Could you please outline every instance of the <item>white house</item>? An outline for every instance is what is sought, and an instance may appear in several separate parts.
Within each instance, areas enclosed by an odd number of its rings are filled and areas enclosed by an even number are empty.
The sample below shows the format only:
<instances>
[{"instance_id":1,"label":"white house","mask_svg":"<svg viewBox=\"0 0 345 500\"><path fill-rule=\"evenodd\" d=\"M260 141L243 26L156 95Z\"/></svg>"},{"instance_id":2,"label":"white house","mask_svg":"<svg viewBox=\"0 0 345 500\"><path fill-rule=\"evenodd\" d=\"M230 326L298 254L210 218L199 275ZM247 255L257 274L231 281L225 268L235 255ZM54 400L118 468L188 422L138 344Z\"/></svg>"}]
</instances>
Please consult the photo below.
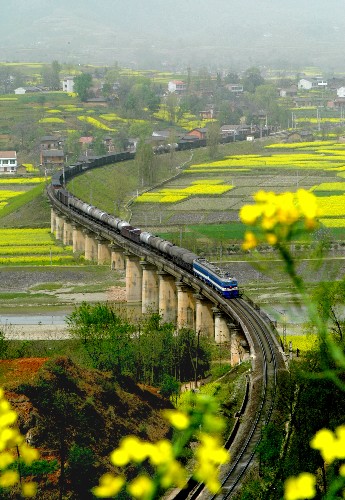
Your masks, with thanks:
<instances>
[{"instance_id":1,"label":"white house","mask_svg":"<svg viewBox=\"0 0 345 500\"><path fill-rule=\"evenodd\" d=\"M235 84L229 83L231 84L226 84L225 87L226 88L231 92L236 93L242 93L244 90L243 85L239 84Z\"/></svg>"},{"instance_id":2,"label":"white house","mask_svg":"<svg viewBox=\"0 0 345 500\"><path fill-rule=\"evenodd\" d=\"M65 77L62 81L62 90L65 92L73 92L74 84L74 78L72 77Z\"/></svg>"},{"instance_id":3,"label":"white house","mask_svg":"<svg viewBox=\"0 0 345 500\"><path fill-rule=\"evenodd\" d=\"M17 164L17 160L16 151L0 151L0 174L15 174L17 170L18 165Z\"/></svg>"},{"instance_id":4,"label":"white house","mask_svg":"<svg viewBox=\"0 0 345 500\"><path fill-rule=\"evenodd\" d=\"M28 93L42 92L42 90L38 87L18 87L20 88L16 88L14 91L15 94L20 95Z\"/></svg>"},{"instance_id":5,"label":"white house","mask_svg":"<svg viewBox=\"0 0 345 500\"><path fill-rule=\"evenodd\" d=\"M324 88L327 86L327 82L321 77L317 77L313 78L308 78L310 79L304 78L300 79L298 83L298 89L307 90L313 89L316 88Z\"/></svg>"},{"instance_id":6,"label":"white house","mask_svg":"<svg viewBox=\"0 0 345 500\"><path fill-rule=\"evenodd\" d=\"M168 86L168 91L171 93L181 93L185 92L187 88L187 84L185 82L178 80L172 80L174 81L169 81Z\"/></svg>"},{"instance_id":7,"label":"white house","mask_svg":"<svg viewBox=\"0 0 345 500\"><path fill-rule=\"evenodd\" d=\"M337 88L337 96L342 98L345 97L345 87L343 86L339 88Z\"/></svg>"}]
</instances>

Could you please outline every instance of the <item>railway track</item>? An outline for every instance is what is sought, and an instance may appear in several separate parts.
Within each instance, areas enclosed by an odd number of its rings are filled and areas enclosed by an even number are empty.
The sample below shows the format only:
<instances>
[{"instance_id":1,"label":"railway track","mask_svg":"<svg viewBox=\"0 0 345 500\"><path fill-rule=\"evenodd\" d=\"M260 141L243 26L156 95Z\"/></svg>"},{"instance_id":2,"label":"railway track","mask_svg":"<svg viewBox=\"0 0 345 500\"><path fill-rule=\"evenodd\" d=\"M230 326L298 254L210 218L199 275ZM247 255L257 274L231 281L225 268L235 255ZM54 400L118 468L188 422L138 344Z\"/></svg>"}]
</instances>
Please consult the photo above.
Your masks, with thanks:
<instances>
[{"instance_id":1,"label":"railway track","mask_svg":"<svg viewBox=\"0 0 345 500\"><path fill-rule=\"evenodd\" d=\"M256 450L261 438L263 429L270 421L274 408L276 395L278 371L284 368L284 362L277 342L272 335L270 327L262 318L259 312L243 299L230 300L228 305L223 305L223 309L231 309L231 314L237 316L254 352L251 378L249 404L241 418L242 422L234 438L225 444L233 458L227 466L222 468L220 474L222 489L215 495L211 494L200 484L188 489L184 492L180 491L177 499L222 499L231 498L238 488L247 471L256 459Z\"/></svg>"}]
</instances>

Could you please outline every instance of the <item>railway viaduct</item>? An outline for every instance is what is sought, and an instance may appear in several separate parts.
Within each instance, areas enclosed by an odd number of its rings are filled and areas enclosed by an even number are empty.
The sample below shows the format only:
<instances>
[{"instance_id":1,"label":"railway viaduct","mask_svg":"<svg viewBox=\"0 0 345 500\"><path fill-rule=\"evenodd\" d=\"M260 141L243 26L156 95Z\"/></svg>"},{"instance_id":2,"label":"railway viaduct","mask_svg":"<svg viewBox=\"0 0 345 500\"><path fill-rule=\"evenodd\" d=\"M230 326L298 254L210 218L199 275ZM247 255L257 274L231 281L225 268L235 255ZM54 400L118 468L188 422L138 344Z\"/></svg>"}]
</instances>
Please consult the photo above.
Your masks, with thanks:
<instances>
[{"instance_id":1,"label":"railway viaduct","mask_svg":"<svg viewBox=\"0 0 345 500\"><path fill-rule=\"evenodd\" d=\"M59 202L48 189L48 195L52 206L51 211L51 231L55 237L66 245L72 245L74 253L84 254L85 260L102 265L109 265L113 270L125 272L127 304L141 304L142 313L157 312L162 316L163 321L175 324L178 329L186 327L194 330L201 335L206 335L214 338L216 343L228 346L232 364L236 364L249 356L249 346L236 315L230 316L228 311L225 313L219 303L219 296L196 278L171 262L135 244L119 235L115 231L110 232L97 222L88 219L81 215L70 212L68 208Z\"/></svg>"},{"instance_id":2,"label":"railway viaduct","mask_svg":"<svg viewBox=\"0 0 345 500\"><path fill-rule=\"evenodd\" d=\"M142 313L159 312L164 320L176 324L177 328L189 327L202 335L212 336L219 345L225 344L231 357L231 364L235 365L250 356L252 363L248 373L246 394L241 409L235 416L235 424L225 444L231 453L232 461L221 473L222 493L216 496L217 499L229 498L236 490L255 459L257 446L262 436L262 430L269 422L274 412L276 403L276 391L278 374L286 369L284 356L278 343L272 325L256 306L243 299L226 300L207 285L194 276L163 257L123 237L115 231L104 226L98 221L72 211L55 197L51 184L47 191L51 206L51 232L66 245L72 245L74 252L84 254L86 260L102 265L107 264L114 270L125 271L127 299L128 304L141 304ZM177 494L176 498L196 498L193 493L188 497L189 488ZM199 495L199 485L194 493Z\"/></svg>"}]
</instances>

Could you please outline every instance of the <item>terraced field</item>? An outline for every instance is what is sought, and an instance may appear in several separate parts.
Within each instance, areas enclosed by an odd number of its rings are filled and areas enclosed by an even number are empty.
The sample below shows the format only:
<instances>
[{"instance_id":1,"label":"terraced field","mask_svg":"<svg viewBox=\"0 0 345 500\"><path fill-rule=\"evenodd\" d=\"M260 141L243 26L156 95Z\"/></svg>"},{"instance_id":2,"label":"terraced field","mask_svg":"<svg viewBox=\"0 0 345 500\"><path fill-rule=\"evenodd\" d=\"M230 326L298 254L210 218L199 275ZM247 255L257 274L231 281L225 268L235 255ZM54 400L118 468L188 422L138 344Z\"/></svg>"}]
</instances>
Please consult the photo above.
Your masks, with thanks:
<instances>
[{"instance_id":1,"label":"terraced field","mask_svg":"<svg viewBox=\"0 0 345 500\"><path fill-rule=\"evenodd\" d=\"M141 227L145 227L169 237L181 244L204 239L208 241L234 243L239 241L243 235L238 216L239 209L245 204L251 203L253 194L261 189L277 192L294 191L300 188L312 190L319 199L321 226L328 230L334 239L344 239L343 228L345 224L345 145L336 141L316 141L308 143L286 144L268 144L260 154L233 154L214 162L192 163L185 168L179 177L135 199L131 206L132 214L131 224ZM208 190L192 191L191 186L208 186ZM216 186L229 186L222 192L216 192ZM222 231L220 224L226 224L226 230Z\"/></svg>"}]
</instances>

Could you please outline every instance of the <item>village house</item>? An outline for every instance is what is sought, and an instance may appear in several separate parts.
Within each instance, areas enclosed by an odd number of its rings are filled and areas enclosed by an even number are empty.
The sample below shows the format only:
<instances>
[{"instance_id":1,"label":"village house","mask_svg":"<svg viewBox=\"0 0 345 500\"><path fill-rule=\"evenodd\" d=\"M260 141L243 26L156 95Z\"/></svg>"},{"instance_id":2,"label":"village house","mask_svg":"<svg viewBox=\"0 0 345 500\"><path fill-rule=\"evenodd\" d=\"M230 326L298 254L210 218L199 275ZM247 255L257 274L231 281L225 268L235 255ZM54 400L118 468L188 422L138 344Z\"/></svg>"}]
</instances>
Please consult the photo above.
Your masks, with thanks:
<instances>
[{"instance_id":1,"label":"village house","mask_svg":"<svg viewBox=\"0 0 345 500\"><path fill-rule=\"evenodd\" d=\"M303 78L299 80L298 85L298 89L303 90L309 90L319 88L323 88L327 87L327 82L321 77L317 77L313 78Z\"/></svg>"},{"instance_id":2,"label":"village house","mask_svg":"<svg viewBox=\"0 0 345 500\"><path fill-rule=\"evenodd\" d=\"M199 112L199 115L201 120L212 119L214 118L214 109L210 108L211 109L204 110Z\"/></svg>"},{"instance_id":3,"label":"village house","mask_svg":"<svg viewBox=\"0 0 345 500\"><path fill-rule=\"evenodd\" d=\"M38 87L19 87L13 90L16 95L21 95L29 93L33 93L42 92L42 89Z\"/></svg>"},{"instance_id":4,"label":"village house","mask_svg":"<svg viewBox=\"0 0 345 500\"><path fill-rule=\"evenodd\" d=\"M17 168L17 166L18 168L16 151L0 151L0 174L16 174Z\"/></svg>"},{"instance_id":5,"label":"village house","mask_svg":"<svg viewBox=\"0 0 345 500\"><path fill-rule=\"evenodd\" d=\"M49 149L45 150L41 150L40 153L40 164L46 167L50 166L62 166L64 163L65 159L65 155L63 150L59 149Z\"/></svg>"},{"instance_id":6,"label":"village house","mask_svg":"<svg viewBox=\"0 0 345 500\"><path fill-rule=\"evenodd\" d=\"M43 136L40 141L40 150L61 149L63 149L64 138L57 136Z\"/></svg>"},{"instance_id":7,"label":"village house","mask_svg":"<svg viewBox=\"0 0 345 500\"><path fill-rule=\"evenodd\" d=\"M168 86L168 91L171 93L181 94L185 92L187 88L187 84L185 82L178 80L172 80L174 81L169 81Z\"/></svg>"},{"instance_id":8,"label":"village house","mask_svg":"<svg viewBox=\"0 0 345 500\"><path fill-rule=\"evenodd\" d=\"M244 90L243 85L239 84L230 83L225 85L225 88L231 92L237 94L243 93Z\"/></svg>"},{"instance_id":9,"label":"village house","mask_svg":"<svg viewBox=\"0 0 345 500\"><path fill-rule=\"evenodd\" d=\"M345 97L345 86L340 86L342 87L337 88L336 93L337 91L337 97L341 98Z\"/></svg>"},{"instance_id":10,"label":"village house","mask_svg":"<svg viewBox=\"0 0 345 500\"><path fill-rule=\"evenodd\" d=\"M282 97L293 97L297 95L297 89L298 91L297 85L291 85L290 87L284 88L279 89L279 96Z\"/></svg>"},{"instance_id":11,"label":"village house","mask_svg":"<svg viewBox=\"0 0 345 500\"><path fill-rule=\"evenodd\" d=\"M64 78L61 83L62 83L62 90L65 92L73 92L74 86L74 78L70 76L68 76Z\"/></svg>"},{"instance_id":12,"label":"village house","mask_svg":"<svg viewBox=\"0 0 345 500\"><path fill-rule=\"evenodd\" d=\"M202 139L206 139L207 137L207 128L203 127L205 128L197 128L193 129L190 131L183 137L184 139L189 138L194 139L192 138Z\"/></svg>"}]
</instances>

